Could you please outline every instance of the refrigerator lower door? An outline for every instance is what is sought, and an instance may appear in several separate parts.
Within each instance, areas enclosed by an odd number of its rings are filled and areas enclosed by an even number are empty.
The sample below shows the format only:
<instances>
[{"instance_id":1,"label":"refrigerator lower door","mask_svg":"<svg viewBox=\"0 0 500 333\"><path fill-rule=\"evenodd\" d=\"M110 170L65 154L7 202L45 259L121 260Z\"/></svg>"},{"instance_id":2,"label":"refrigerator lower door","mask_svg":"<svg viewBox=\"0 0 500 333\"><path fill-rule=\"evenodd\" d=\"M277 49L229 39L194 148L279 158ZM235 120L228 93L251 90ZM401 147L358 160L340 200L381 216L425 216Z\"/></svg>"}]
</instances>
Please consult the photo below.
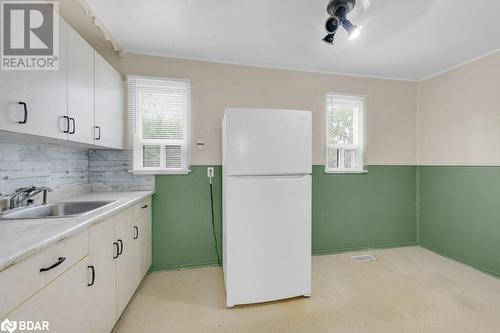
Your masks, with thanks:
<instances>
[{"instance_id":1,"label":"refrigerator lower door","mask_svg":"<svg viewBox=\"0 0 500 333\"><path fill-rule=\"evenodd\" d=\"M223 229L224 253L224 269L226 292L226 303L228 307L240 304L257 303L311 294L311 175L298 176L224 177L224 224Z\"/></svg>"}]
</instances>

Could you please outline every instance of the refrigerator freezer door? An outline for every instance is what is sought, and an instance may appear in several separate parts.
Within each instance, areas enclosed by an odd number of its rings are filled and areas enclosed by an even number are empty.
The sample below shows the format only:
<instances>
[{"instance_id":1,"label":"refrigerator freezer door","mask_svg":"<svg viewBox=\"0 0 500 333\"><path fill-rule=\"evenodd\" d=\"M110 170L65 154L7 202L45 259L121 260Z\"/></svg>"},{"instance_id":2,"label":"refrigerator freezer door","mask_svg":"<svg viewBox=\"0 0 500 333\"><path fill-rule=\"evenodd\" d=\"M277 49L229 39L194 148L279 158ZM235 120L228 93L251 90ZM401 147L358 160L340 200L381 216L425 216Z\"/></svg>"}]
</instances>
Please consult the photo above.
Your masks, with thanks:
<instances>
[{"instance_id":1,"label":"refrigerator freezer door","mask_svg":"<svg viewBox=\"0 0 500 333\"><path fill-rule=\"evenodd\" d=\"M297 174L311 174L312 162L312 145L311 112L305 111L262 109L226 109L223 130L223 162L225 175L256 175Z\"/></svg>"},{"instance_id":2,"label":"refrigerator freezer door","mask_svg":"<svg viewBox=\"0 0 500 333\"><path fill-rule=\"evenodd\" d=\"M224 266L227 306L263 302L311 294L311 175L306 176L258 177L226 177L224 199Z\"/></svg>"}]
</instances>

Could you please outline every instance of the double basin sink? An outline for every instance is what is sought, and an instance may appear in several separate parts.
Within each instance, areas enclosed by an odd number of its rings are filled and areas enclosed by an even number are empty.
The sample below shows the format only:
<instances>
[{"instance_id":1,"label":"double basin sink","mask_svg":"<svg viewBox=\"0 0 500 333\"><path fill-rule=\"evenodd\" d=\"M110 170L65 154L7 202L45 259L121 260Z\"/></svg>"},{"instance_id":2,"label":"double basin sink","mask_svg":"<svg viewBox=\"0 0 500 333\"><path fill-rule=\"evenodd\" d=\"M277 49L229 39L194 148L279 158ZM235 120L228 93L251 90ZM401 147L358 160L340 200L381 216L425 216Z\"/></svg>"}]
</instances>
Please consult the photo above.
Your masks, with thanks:
<instances>
[{"instance_id":1,"label":"double basin sink","mask_svg":"<svg viewBox=\"0 0 500 333\"><path fill-rule=\"evenodd\" d=\"M37 206L30 206L13 209L0 214L0 219L6 220L29 219L67 218L72 217L83 216L103 207L110 205L117 201L85 201L83 202L73 202L55 203Z\"/></svg>"}]
</instances>

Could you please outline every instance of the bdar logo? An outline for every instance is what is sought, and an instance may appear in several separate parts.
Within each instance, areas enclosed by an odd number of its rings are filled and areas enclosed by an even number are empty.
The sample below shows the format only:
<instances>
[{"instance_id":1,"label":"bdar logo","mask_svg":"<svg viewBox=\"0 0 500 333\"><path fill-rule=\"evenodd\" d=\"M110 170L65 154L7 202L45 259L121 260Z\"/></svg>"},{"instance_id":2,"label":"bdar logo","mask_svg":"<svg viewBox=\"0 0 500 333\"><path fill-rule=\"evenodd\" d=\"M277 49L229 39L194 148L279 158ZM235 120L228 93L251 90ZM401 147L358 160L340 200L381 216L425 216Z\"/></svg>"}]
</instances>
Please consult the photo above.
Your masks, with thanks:
<instances>
[{"instance_id":1,"label":"bdar logo","mask_svg":"<svg viewBox=\"0 0 500 333\"><path fill-rule=\"evenodd\" d=\"M8 331L9 333L13 333L17 328L17 322L13 321L8 320L10 319L5 319L0 325L0 330L4 332L4 331Z\"/></svg>"}]
</instances>

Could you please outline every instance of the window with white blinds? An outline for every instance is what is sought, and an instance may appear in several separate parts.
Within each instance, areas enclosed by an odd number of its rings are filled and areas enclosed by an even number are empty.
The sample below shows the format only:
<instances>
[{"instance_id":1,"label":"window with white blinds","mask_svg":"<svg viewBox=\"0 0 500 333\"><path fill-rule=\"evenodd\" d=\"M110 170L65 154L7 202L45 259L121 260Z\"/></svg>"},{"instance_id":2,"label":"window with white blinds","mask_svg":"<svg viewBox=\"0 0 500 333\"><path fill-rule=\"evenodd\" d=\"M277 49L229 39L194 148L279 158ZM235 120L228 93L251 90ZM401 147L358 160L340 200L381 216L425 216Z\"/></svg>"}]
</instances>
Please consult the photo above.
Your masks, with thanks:
<instances>
[{"instance_id":1,"label":"window with white blinds","mask_svg":"<svg viewBox=\"0 0 500 333\"><path fill-rule=\"evenodd\" d=\"M361 96L355 96L331 94L326 94L326 159L325 172L336 172L343 173L356 172L363 172L364 168L364 163L363 159L364 155L365 119L365 114L364 110L365 98Z\"/></svg>"},{"instance_id":2,"label":"window with white blinds","mask_svg":"<svg viewBox=\"0 0 500 333\"><path fill-rule=\"evenodd\" d=\"M189 80L134 76L127 76L129 120L130 130L133 134L133 172L147 174L183 174L189 171L191 93L191 84Z\"/></svg>"}]
</instances>

